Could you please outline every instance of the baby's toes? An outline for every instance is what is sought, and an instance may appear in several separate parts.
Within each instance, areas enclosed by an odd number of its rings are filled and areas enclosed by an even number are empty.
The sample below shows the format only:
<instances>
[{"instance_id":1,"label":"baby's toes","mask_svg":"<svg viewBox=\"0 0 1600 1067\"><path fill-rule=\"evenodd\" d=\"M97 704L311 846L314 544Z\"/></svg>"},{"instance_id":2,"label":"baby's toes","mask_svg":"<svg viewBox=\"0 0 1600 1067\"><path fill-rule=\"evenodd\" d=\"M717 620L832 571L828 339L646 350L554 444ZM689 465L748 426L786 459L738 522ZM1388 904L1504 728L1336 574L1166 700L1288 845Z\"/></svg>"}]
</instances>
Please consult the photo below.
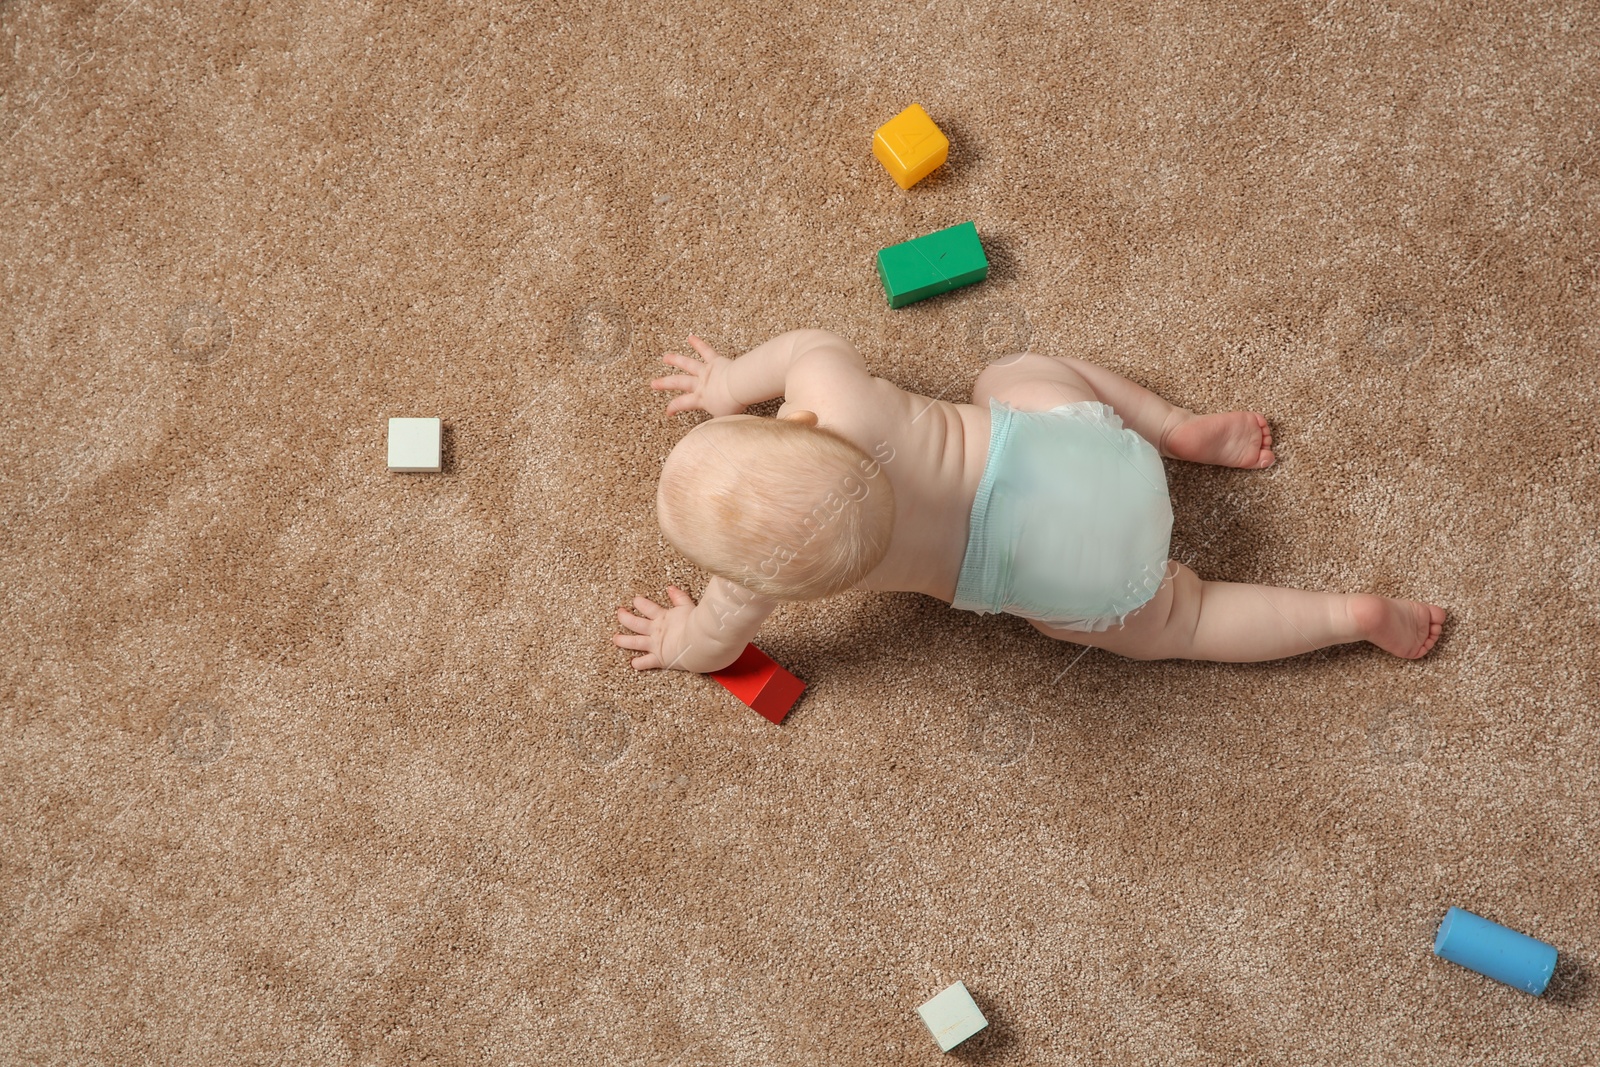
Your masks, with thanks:
<instances>
[{"instance_id":1,"label":"baby's toes","mask_svg":"<svg viewBox=\"0 0 1600 1067\"><path fill-rule=\"evenodd\" d=\"M1271 466L1276 460L1275 454L1272 450L1272 435L1270 427L1265 418L1257 414L1261 429L1261 456L1258 462L1260 468Z\"/></svg>"}]
</instances>

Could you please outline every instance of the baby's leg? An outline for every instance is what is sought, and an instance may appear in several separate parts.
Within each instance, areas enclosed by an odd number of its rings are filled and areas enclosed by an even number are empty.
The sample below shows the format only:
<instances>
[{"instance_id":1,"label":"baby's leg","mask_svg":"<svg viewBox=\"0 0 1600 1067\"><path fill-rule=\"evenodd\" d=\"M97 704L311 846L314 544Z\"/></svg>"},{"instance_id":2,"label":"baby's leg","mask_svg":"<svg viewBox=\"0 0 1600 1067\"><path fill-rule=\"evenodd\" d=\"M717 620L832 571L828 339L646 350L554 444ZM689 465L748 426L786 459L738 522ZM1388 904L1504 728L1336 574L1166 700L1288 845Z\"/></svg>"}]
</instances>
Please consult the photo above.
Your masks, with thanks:
<instances>
[{"instance_id":1,"label":"baby's leg","mask_svg":"<svg viewBox=\"0 0 1600 1067\"><path fill-rule=\"evenodd\" d=\"M1270 431L1265 419L1255 412L1238 411L1200 416L1171 404L1151 391L1103 367L1071 357L1055 357L1070 367L1121 417L1125 424L1157 447L1163 455L1187 461L1241 468L1263 468L1274 463Z\"/></svg>"},{"instance_id":2,"label":"baby's leg","mask_svg":"<svg viewBox=\"0 0 1600 1067\"><path fill-rule=\"evenodd\" d=\"M1058 639L1099 647L1133 659L1190 659L1224 662L1254 662L1289 657L1328 646L1365 640L1402 658L1420 658L1437 642L1446 612L1437 606L1364 594L1333 594L1235 583L1202 581L1191 569L1172 562L1176 572L1151 601L1128 618L1123 627L1099 634L1060 630L1034 623L1043 632Z\"/></svg>"}]
</instances>

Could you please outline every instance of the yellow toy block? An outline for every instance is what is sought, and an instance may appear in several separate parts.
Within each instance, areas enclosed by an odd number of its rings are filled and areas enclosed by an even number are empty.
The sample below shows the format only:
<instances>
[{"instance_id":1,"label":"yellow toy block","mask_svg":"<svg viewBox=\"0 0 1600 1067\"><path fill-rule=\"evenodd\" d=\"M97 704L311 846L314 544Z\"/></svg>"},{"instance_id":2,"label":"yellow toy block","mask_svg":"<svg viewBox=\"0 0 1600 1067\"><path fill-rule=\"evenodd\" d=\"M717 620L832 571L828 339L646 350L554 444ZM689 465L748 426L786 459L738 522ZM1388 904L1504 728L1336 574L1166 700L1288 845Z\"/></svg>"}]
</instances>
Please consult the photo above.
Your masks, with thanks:
<instances>
[{"instance_id":1,"label":"yellow toy block","mask_svg":"<svg viewBox=\"0 0 1600 1067\"><path fill-rule=\"evenodd\" d=\"M920 105L913 104L875 131L873 142L874 155L902 189L908 189L946 161L950 142Z\"/></svg>"}]
</instances>

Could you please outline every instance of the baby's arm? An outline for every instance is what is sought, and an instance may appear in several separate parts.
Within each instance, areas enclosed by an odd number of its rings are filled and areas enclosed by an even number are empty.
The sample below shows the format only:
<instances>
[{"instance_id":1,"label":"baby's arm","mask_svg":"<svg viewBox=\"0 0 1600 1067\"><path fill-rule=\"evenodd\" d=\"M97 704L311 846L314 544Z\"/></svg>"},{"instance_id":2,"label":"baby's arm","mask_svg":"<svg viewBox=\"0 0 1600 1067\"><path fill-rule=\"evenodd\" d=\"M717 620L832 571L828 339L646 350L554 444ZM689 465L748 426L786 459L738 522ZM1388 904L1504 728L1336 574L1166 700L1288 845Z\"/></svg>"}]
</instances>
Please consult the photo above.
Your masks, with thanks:
<instances>
[{"instance_id":1,"label":"baby's arm","mask_svg":"<svg viewBox=\"0 0 1600 1067\"><path fill-rule=\"evenodd\" d=\"M663 607L640 595L632 602L637 615L618 608L618 622L633 633L613 635L617 646L645 653L631 661L635 669L669 668L705 674L731 665L755 635L761 623L777 605L776 601L720 577L712 578L699 603L673 585L667 588L672 607Z\"/></svg>"},{"instance_id":2,"label":"baby's arm","mask_svg":"<svg viewBox=\"0 0 1600 1067\"><path fill-rule=\"evenodd\" d=\"M691 334L689 342L705 361L676 353L667 353L662 360L688 373L653 379L652 389L677 391L682 394L670 400L666 412L669 416L683 411L704 410L715 416L738 414L751 405L786 395L788 381L796 365L804 358L842 360L865 370L860 355L847 339L828 330L802 329L782 333L734 360L720 356L702 340Z\"/></svg>"}]
</instances>

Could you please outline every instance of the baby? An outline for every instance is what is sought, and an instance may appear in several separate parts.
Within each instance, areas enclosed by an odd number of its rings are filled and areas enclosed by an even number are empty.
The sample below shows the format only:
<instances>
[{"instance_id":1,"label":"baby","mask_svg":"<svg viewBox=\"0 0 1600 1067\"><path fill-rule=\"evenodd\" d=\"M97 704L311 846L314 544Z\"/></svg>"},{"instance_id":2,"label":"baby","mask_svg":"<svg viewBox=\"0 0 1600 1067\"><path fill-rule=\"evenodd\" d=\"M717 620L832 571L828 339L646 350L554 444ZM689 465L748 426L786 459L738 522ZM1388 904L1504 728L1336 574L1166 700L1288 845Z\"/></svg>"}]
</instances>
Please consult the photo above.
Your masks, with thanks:
<instances>
[{"instance_id":1,"label":"baby","mask_svg":"<svg viewBox=\"0 0 1600 1067\"><path fill-rule=\"evenodd\" d=\"M711 672L731 664L779 601L825 597L846 589L919 592L973 612L1018 614L1048 636L1138 659L1180 658L1237 662L1269 660L1362 640L1403 658L1423 657L1437 642L1446 612L1434 605L1367 594L1337 594L1204 580L1167 557L1173 520L1161 457L1239 468L1264 468L1275 462L1265 418L1243 411L1198 416L1111 372L1073 358L1022 353L993 362L978 375L970 404L955 404L910 393L869 374L854 346L836 333L808 329L786 332L736 359L723 358L696 336L688 339L702 359L669 352L663 360L684 373L654 379L652 389L677 392L665 412L703 410L715 417L693 428L667 456L657 491L658 519L668 541L714 577L698 604L677 587L668 587L669 607L640 596L618 614L617 646L638 652L632 666ZM784 396L775 420L744 414L744 407Z\"/></svg>"}]
</instances>

